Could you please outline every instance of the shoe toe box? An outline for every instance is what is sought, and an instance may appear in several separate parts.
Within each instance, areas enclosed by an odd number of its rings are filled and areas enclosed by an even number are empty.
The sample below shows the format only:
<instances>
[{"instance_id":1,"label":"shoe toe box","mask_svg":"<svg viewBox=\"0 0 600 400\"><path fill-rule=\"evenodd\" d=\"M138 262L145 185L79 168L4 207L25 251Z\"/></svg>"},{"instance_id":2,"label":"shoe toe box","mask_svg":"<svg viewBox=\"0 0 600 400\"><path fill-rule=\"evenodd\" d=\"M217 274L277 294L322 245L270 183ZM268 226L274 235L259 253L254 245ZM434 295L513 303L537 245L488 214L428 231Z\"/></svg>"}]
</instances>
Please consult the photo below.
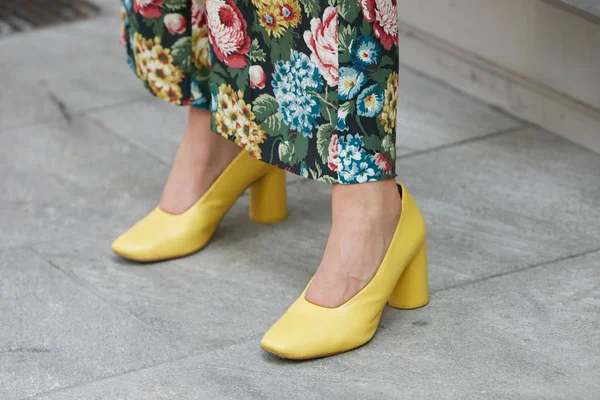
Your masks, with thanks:
<instances>
[{"instance_id":1,"label":"shoe toe box","mask_svg":"<svg viewBox=\"0 0 600 400\"><path fill-rule=\"evenodd\" d=\"M342 321L335 317L336 313L334 309L329 309L309 303L301 296L279 320L266 332L261 341L262 349L279 357L291 359L309 359L327 356L343 352L359 346L371 338L364 334L353 335L349 332L357 331L357 327L350 327Z\"/></svg>"}]
</instances>

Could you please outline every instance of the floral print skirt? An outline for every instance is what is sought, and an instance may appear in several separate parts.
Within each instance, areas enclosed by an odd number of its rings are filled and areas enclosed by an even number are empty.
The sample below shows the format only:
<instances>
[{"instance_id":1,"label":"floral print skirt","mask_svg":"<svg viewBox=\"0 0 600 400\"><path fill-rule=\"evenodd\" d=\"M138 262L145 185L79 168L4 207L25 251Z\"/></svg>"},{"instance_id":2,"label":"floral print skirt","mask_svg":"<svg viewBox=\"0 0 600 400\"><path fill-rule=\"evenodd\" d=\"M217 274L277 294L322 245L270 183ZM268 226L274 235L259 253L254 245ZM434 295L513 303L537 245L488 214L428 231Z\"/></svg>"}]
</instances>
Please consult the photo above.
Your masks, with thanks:
<instances>
[{"instance_id":1,"label":"floral print skirt","mask_svg":"<svg viewBox=\"0 0 600 400\"><path fill-rule=\"evenodd\" d=\"M330 183L352 184L394 178L396 112L398 77L398 26L396 0L123 0L122 39L127 48L128 62L137 76L154 96L174 104L186 105L212 111L212 131L235 142L256 158L301 176Z\"/></svg>"}]
</instances>

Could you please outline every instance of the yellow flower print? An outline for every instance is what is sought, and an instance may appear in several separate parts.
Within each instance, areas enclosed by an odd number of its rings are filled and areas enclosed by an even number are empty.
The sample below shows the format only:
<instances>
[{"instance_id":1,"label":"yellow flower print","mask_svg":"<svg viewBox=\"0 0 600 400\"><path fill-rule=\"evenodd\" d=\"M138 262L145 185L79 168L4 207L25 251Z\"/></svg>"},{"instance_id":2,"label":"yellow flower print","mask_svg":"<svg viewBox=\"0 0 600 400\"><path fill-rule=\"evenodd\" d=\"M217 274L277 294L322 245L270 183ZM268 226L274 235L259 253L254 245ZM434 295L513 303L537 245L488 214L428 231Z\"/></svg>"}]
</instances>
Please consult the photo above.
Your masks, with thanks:
<instances>
[{"instance_id":1,"label":"yellow flower print","mask_svg":"<svg viewBox=\"0 0 600 400\"><path fill-rule=\"evenodd\" d=\"M194 64L197 68L210 67L209 41L208 32L208 27L205 25L199 28L193 27L192 46L192 60Z\"/></svg>"},{"instance_id":2,"label":"yellow flower print","mask_svg":"<svg viewBox=\"0 0 600 400\"><path fill-rule=\"evenodd\" d=\"M257 9L260 25L264 28L268 35L277 38L281 37L285 32L289 26L289 24L282 15L279 5L279 0L253 0L252 2Z\"/></svg>"},{"instance_id":3,"label":"yellow flower print","mask_svg":"<svg viewBox=\"0 0 600 400\"><path fill-rule=\"evenodd\" d=\"M390 134L394 133L396 124L397 89L398 83L398 73L392 72L388 78L387 85L384 96L384 105L382 111L378 117L379 121L383 127L385 132Z\"/></svg>"},{"instance_id":4,"label":"yellow flower print","mask_svg":"<svg viewBox=\"0 0 600 400\"><path fill-rule=\"evenodd\" d=\"M137 74L140 79L144 81L147 79L148 69L148 64L152 56L151 51L153 44L152 40L147 40L140 34L136 32L133 39L133 51L135 60L136 70Z\"/></svg>"},{"instance_id":5,"label":"yellow flower print","mask_svg":"<svg viewBox=\"0 0 600 400\"><path fill-rule=\"evenodd\" d=\"M181 104L181 100L182 94L181 89L179 85L169 85L163 87L160 91L156 93L158 98L168 101L175 104Z\"/></svg>"},{"instance_id":6,"label":"yellow flower print","mask_svg":"<svg viewBox=\"0 0 600 400\"><path fill-rule=\"evenodd\" d=\"M249 152L253 157L261 159L261 149L259 145L266 141L267 135L255 121L255 117L251 109L251 105L244 102L242 90L235 92L230 85L222 84L219 88L217 96L217 100L218 106L217 111L213 113L213 117L216 127L218 133L225 137L235 136L235 142Z\"/></svg>"},{"instance_id":7,"label":"yellow flower print","mask_svg":"<svg viewBox=\"0 0 600 400\"><path fill-rule=\"evenodd\" d=\"M245 127L240 131L237 134L234 142L242 147L247 151L254 157L261 160L261 153L262 151L259 145L263 143L267 136L266 132L260 129L260 127L254 123L249 126Z\"/></svg>"},{"instance_id":8,"label":"yellow flower print","mask_svg":"<svg viewBox=\"0 0 600 400\"><path fill-rule=\"evenodd\" d=\"M176 104L180 104L182 95L180 84L184 77L184 72L174 65L170 50L162 47L160 37L146 40L138 32L134 36L134 41L133 45L136 68L139 77L148 84L148 86L157 97Z\"/></svg>"},{"instance_id":9,"label":"yellow flower print","mask_svg":"<svg viewBox=\"0 0 600 400\"><path fill-rule=\"evenodd\" d=\"M163 69L154 69L150 75L149 73L148 85L155 95L160 99L168 101L175 104L181 104L181 100L182 94L180 85L169 81L168 79L164 79L164 75L168 73Z\"/></svg>"},{"instance_id":10,"label":"yellow flower print","mask_svg":"<svg viewBox=\"0 0 600 400\"><path fill-rule=\"evenodd\" d=\"M301 22L302 18L301 9L299 3L295 0L277 0L276 4L280 15L283 20L286 27L290 27L294 28L298 27Z\"/></svg>"}]
</instances>

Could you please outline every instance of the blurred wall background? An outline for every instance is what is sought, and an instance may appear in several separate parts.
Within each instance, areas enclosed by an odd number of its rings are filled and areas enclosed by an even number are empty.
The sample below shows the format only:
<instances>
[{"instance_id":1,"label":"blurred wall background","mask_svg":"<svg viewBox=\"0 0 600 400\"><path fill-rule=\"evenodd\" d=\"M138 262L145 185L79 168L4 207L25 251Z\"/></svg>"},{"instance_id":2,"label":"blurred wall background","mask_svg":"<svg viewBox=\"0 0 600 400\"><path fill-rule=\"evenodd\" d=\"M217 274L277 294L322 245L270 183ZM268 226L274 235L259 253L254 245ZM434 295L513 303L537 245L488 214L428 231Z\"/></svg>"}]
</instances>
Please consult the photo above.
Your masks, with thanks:
<instances>
[{"instance_id":1,"label":"blurred wall background","mask_svg":"<svg viewBox=\"0 0 600 400\"><path fill-rule=\"evenodd\" d=\"M401 23L401 62L447 83L476 97L491 103L525 120L532 122L595 151L600 152L600 0L441 0L426 1L408 0L397 0Z\"/></svg>"}]
</instances>

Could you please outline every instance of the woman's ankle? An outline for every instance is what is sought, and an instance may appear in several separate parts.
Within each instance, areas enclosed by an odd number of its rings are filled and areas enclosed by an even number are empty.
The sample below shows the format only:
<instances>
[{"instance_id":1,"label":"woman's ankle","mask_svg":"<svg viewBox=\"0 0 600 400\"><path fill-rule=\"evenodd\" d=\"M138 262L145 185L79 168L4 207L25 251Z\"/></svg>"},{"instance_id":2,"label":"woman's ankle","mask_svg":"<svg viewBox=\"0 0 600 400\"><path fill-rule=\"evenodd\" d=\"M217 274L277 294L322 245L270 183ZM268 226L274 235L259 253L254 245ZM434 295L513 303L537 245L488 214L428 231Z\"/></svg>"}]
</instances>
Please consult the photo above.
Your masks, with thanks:
<instances>
[{"instance_id":1,"label":"woman's ankle","mask_svg":"<svg viewBox=\"0 0 600 400\"><path fill-rule=\"evenodd\" d=\"M173 214L179 214L184 212L202 197L202 196L223 171L240 152L241 148L231 141L216 134L210 130L210 114L202 110L191 110L188 123L178 150L175 156L171 172L165 185L159 206L163 211Z\"/></svg>"},{"instance_id":2,"label":"woman's ankle","mask_svg":"<svg viewBox=\"0 0 600 400\"><path fill-rule=\"evenodd\" d=\"M335 185L332 194L333 219L331 231L322 261L306 294L307 301L326 307L336 307L348 300L365 287L375 274L384 257L397 226L401 211L401 200L396 183L392 180L388 181L353 185Z\"/></svg>"},{"instance_id":3,"label":"woman's ankle","mask_svg":"<svg viewBox=\"0 0 600 400\"><path fill-rule=\"evenodd\" d=\"M389 180L350 185L333 184L332 193L332 216L334 223L339 219L345 220L350 217L357 215L368 219L378 215L385 216L392 219L396 214L399 219L401 211L401 198L396 181L391 179Z\"/></svg>"}]
</instances>

